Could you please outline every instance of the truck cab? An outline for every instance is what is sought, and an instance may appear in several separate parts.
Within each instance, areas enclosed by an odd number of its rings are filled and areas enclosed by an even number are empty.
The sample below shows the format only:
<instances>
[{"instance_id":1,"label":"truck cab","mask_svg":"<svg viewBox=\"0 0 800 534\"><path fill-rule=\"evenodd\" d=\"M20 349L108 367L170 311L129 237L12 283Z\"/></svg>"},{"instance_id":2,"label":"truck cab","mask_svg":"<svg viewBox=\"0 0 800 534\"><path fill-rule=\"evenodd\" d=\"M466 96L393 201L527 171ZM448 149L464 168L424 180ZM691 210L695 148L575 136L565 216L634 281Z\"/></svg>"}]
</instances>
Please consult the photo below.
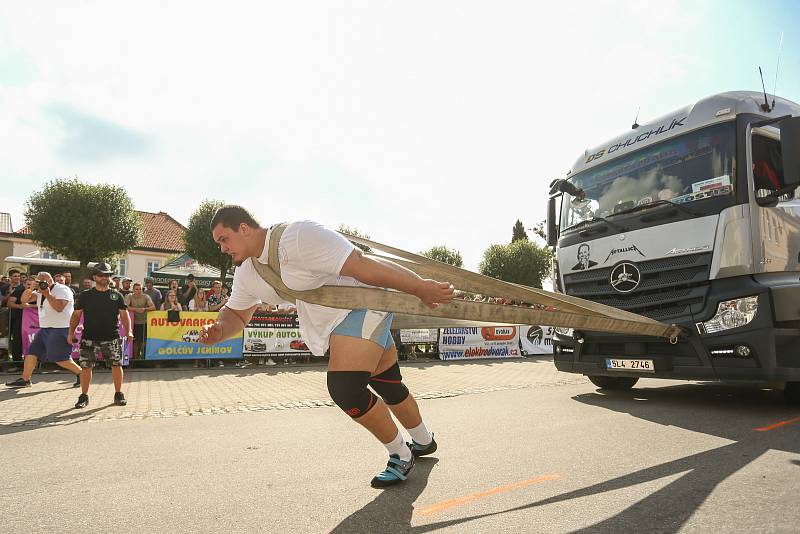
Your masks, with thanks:
<instances>
[{"instance_id":1,"label":"truck cab","mask_svg":"<svg viewBox=\"0 0 800 534\"><path fill-rule=\"evenodd\" d=\"M602 388L631 388L641 376L677 379L752 380L782 383L790 400L800 397L800 204L795 191L800 183L800 105L775 97L771 104L764 94L740 91L713 95L644 125L636 125L628 132L588 151L576 161L566 178L552 182L547 219L548 244L554 247L555 290L680 326L684 335L671 341L650 337L557 329L553 343L555 364L559 370L584 374Z\"/></svg>"}]
</instances>

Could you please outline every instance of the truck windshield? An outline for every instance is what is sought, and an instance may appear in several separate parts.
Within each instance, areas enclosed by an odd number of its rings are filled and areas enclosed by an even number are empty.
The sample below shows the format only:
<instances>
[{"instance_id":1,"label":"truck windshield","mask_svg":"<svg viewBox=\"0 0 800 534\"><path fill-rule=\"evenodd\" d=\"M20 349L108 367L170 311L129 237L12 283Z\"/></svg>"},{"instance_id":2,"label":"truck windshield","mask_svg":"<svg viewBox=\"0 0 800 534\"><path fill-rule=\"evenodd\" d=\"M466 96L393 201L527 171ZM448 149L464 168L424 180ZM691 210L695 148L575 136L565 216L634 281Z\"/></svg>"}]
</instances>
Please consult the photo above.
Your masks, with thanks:
<instances>
[{"instance_id":1,"label":"truck windshield","mask_svg":"<svg viewBox=\"0 0 800 534\"><path fill-rule=\"evenodd\" d=\"M647 204L665 200L675 204L684 205L699 214L708 199L727 197L734 198L735 125L731 122L716 125L689 133L640 150L577 174L570 181L585 192L585 198L579 199L565 193L561 212L561 227L562 231L583 222L597 218L604 218Z\"/></svg>"}]
</instances>

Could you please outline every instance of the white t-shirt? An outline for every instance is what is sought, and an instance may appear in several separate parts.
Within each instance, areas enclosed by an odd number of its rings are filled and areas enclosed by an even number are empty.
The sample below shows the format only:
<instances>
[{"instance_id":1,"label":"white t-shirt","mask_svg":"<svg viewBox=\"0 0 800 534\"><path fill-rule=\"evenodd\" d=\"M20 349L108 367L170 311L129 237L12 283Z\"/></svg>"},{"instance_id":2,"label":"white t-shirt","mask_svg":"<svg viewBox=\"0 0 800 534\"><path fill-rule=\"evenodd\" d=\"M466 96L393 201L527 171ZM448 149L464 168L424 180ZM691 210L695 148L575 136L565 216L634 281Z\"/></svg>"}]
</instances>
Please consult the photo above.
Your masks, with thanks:
<instances>
[{"instance_id":1,"label":"white t-shirt","mask_svg":"<svg viewBox=\"0 0 800 534\"><path fill-rule=\"evenodd\" d=\"M191 299L188 305L189 312L190 311L207 311L208 306L205 302L203 308L199 309L197 307L195 299Z\"/></svg>"},{"instance_id":2,"label":"white t-shirt","mask_svg":"<svg viewBox=\"0 0 800 534\"><path fill-rule=\"evenodd\" d=\"M46 299L42 303L43 297L40 293L37 296L37 305L39 318L40 328L68 328L74 308L74 297L72 292L66 285L60 284L54 284L50 292L55 299L68 301L61 312L57 312Z\"/></svg>"},{"instance_id":3,"label":"white t-shirt","mask_svg":"<svg viewBox=\"0 0 800 534\"><path fill-rule=\"evenodd\" d=\"M354 245L338 233L312 221L289 223L282 235L278 249L281 268L281 278L288 288L299 291L315 289L324 285L347 286L366 286L354 278L339 275L343 265L354 249ZM252 260L268 264L268 246L271 233L271 228L267 233L263 252L259 258L248 258L235 270L232 293L226 306L238 310L243 310L262 303L275 305L285 302L261 277L253 267ZM338 309L297 301L297 311L302 337L314 355L322 356L327 349L331 332L347 315L351 310Z\"/></svg>"}]
</instances>

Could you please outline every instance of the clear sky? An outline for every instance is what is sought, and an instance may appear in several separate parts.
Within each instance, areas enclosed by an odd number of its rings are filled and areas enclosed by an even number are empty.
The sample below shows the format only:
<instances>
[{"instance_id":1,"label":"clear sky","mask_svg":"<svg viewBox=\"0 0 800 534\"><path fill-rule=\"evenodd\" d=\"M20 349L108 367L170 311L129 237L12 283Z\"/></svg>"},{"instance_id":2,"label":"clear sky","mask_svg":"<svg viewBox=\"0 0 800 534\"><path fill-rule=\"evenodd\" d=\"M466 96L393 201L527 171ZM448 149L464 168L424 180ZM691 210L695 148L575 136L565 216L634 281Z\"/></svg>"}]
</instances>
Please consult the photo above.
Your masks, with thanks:
<instances>
[{"instance_id":1,"label":"clear sky","mask_svg":"<svg viewBox=\"0 0 800 534\"><path fill-rule=\"evenodd\" d=\"M49 179L76 176L91 182L123 184L140 211L166 211L184 224L203 198L217 199L248 206L264 224L308 218L336 227L343 222L385 243L416 252L440 244L461 250L467 267L475 269L489 244L509 241L517 217L529 228L544 218L548 182L564 175L583 150L628 130L639 107L641 123L711 94L729 90L761 90L757 66L763 67L768 93L773 90L780 35L785 34L776 94L800 102L800 2L685 1L588 2L364 1L323 1L277 2L4 2L0 11L0 209L12 214L15 230L23 226L24 200Z\"/></svg>"}]
</instances>

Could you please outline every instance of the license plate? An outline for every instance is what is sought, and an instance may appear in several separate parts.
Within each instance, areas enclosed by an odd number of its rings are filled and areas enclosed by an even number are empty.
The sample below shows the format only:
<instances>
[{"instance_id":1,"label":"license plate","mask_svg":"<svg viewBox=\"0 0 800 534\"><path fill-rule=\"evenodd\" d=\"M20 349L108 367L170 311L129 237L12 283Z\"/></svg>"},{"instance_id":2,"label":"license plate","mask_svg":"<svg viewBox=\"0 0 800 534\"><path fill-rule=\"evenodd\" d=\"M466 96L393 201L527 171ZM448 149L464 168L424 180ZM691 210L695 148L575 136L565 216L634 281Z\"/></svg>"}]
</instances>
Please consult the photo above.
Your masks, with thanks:
<instances>
[{"instance_id":1,"label":"license plate","mask_svg":"<svg viewBox=\"0 0 800 534\"><path fill-rule=\"evenodd\" d=\"M653 360L645 359L625 359L607 358L606 361L607 370L643 372L648 372L652 373L655 372Z\"/></svg>"}]
</instances>

